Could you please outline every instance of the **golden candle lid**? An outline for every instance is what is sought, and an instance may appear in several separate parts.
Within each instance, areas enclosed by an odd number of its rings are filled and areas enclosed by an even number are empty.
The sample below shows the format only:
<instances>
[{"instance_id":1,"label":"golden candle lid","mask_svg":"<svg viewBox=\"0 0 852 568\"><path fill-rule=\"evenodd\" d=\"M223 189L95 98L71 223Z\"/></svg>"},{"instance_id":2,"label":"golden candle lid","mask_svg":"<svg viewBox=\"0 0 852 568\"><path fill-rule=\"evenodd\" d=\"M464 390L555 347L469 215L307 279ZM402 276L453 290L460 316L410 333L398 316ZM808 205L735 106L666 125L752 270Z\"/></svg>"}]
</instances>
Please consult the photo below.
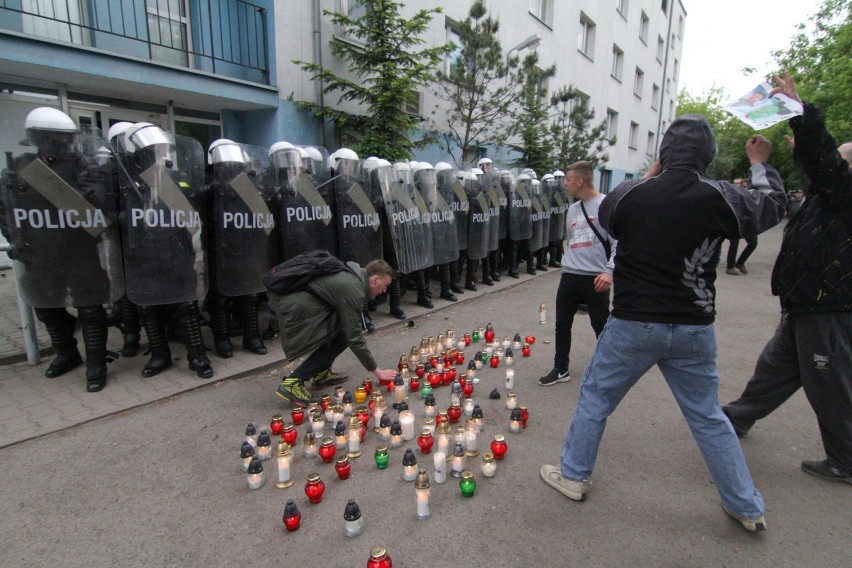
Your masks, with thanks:
<instances>
[{"instance_id":1,"label":"golden candle lid","mask_svg":"<svg viewBox=\"0 0 852 568\"><path fill-rule=\"evenodd\" d=\"M498 434L494 436L494 441L498 442L502 442L505 441L505 436L500 434Z\"/></svg>"},{"instance_id":2,"label":"golden candle lid","mask_svg":"<svg viewBox=\"0 0 852 568\"><path fill-rule=\"evenodd\" d=\"M422 428L421 432L421 436L431 436L431 429L427 428Z\"/></svg>"},{"instance_id":3,"label":"golden candle lid","mask_svg":"<svg viewBox=\"0 0 852 568\"><path fill-rule=\"evenodd\" d=\"M387 455L388 453L388 447L385 445L381 445L376 448L376 454L379 455Z\"/></svg>"},{"instance_id":4,"label":"golden candle lid","mask_svg":"<svg viewBox=\"0 0 852 568\"><path fill-rule=\"evenodd\" d=\"M282 457L290 454L290 445L282 439L278 444L275 451L275 457Z\"/></svg>"},{"instance_id":5,"label":"golden candle lid","mask_svg":"<svg viewBox=\"0 0 852 568\"><path fill-rule=\"evenodd\" d=\"M335 443L333 439L330 437L324 437L322 440L321 445L325 446L329 445L333 445Z\"/></svg>"},{"instance_id":6,"label":"golden candle lid","mask_svg":"<svg viewBox=\"0 0 852 568\"><path fill-rule=\"evenodd\" d=\"M493 454L489 452L482 455L482 461L485 463L491 463L495 461Z\"/></svg>"},{"instance_id":7,"label":"golden candle lid","mask_svg":"<svg viewBox=\"0 0 852 568\"><path fill-rule=\"evenodd\" d=\"M336 460L337 464L344 464L349 462L348 458L346 454L345 454L338 456Z\"/></svg>"},{"instance_id":8,"label":"golden candle lid","mask_svg":"<svg viewBox=\"0 0 852 568\"><path fill-rule=\"evenodd\" d=\"M385 547L381 546L376 546L371 549L370 556L372 560L378 560L383 559L386 555L386 551Z\"/></svg>"},{"instance_id":9,"label":"golden candle lid","mask_svg":"<svg viewBox=\"0 0 852 568\"><path fill-rule=\"evenodd\" d=\"M432 486L426 470L421 468L418 473L417 477L414 484L416 489L426 489Z\"/></svg>"},{"instance_id":10,"label":"golden candle lid","mask_svg":"<svg viewBox=\"0 0 852 568\"><path fill-rule=\"evenodd\" d=\"M310 430L305 433L304 440L305 444L312 444L316 442L316 438L315 434L311 431Z\"/></svg>"},{"instance_id":11,"label":"golden candle lid","mask_svg":"<svg viewBox=\"0 0 852 568\"><path fill-rule=\"evenodd\" d=\"M320 481L320 477L319 474L314 472L314 473L309 474L308 478L308 482L310 483L314 483Z\"/></svg>"},{"instance_id":12,"label":"golden candle lid","mask_svg":"<svg viewBox=\"0 0 852 568\"><path fill-rule=\"evenodd\" d=\"M473 472L469 470L466 470L461 473L461 479L464 480L470 480L474 478Z\"/></svg>"},{"instance_id":13,"label":"golden candle lid","mask_svg":"<svg viewBox=\"0 0 852 568\"><path fill-rule=\"evenodd\" d=\"M294 425L290 423L288 423L284 425L282 431L286 431L287 432L291 431L295 429Z\"/></svg>"}]
</instances>

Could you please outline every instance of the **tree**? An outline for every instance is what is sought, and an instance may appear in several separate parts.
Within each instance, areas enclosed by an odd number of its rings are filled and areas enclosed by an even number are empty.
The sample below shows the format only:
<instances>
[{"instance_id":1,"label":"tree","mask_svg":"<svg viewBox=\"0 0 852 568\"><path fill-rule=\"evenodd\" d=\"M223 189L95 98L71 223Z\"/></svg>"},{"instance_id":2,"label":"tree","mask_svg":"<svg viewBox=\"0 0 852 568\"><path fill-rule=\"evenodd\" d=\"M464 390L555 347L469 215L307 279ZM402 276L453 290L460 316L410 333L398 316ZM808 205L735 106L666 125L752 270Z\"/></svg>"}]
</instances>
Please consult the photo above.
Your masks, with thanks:
<instances>
[{"instance_id":1,"label":"tree","mask_svg":"<svg viewBox=\"0 0 852 568\"><path fill-rule=\"evenodd\" d=\"M506 80L511 60L507 65L497 34L499 30L499 21L488 16L484 0L475 0L471 6L467 18L458 25L457 32L461 45L455 46L449 72L438 74L436 97L449 104L449 110L437 126L441 131L445 121L446 130L444 136L448 153L452 154L454 149L460 149L460 162L474 161L479 155L479 144L500 144L504 139L498 126L506 116L515 90Z\"/></svg>"},{"instance_id":2,"label":"tree","mask_svg":"<svg viewBox=\"0 0 852 568\"><path fill-rule=\"evenodd\" d=\"M606 150L617 141L606 137L606 120L592 127L595 114L584 97L580 97L572 85L559 89L551 98L551 104L556 110L550 126L550 134L554 143L557 166L561 168L581 160L588 161L595 170L609 160Z\"/></svg>"},{"instance_id":3,"label":"tree","mask_svg":"<svg viewBox=\"0 0 852 568\"><path fill-rule=\"evenodd\" d=\"M346 101L356 102L364 108L365 115L356 115L313 103L303 103L304 107L315 112L319 116L332 117L340 127L349 127L361 136L352 148L361 155L375 155L390 160L407 159L418 144L410 138L420 121L406 111L406 103L418 97L417 90L428 84L434 77L433 71L451 48L447 45L411 51L425 42L420 36L426 30L434 15L441 12L440 8L424 9L407 18L400 15L401 3L394 0L358 0L366 9L365 15L355 18L325 10L324 15L330 18L335 27L346 29L347 42L336 36L330 41L332 53L347 62L350 76L341 76L314 63L295 61L304 71L311 73L311 79L323 81L323 94L339 93L338 103Z\"/></svg>"},{"instance_id":4,"label":"tree","mask_svg":"<svg viewBox=\"0 0 852 568\"><path fill-rule=\"evenodd\" d=\"M505 130L506 138L512 137L516 142L508 142L509 146L522 154L513 164L520 167L525 166L534 169L537 173L549 171L555 168L554 144L549 131L552 109L546 82L556 74L555 64L543 70L538 65L538 54L534 52L526 56L514 74L514 78L520 86L515 106L511 111L513 119Z\"/></svg>"}]
</instances>

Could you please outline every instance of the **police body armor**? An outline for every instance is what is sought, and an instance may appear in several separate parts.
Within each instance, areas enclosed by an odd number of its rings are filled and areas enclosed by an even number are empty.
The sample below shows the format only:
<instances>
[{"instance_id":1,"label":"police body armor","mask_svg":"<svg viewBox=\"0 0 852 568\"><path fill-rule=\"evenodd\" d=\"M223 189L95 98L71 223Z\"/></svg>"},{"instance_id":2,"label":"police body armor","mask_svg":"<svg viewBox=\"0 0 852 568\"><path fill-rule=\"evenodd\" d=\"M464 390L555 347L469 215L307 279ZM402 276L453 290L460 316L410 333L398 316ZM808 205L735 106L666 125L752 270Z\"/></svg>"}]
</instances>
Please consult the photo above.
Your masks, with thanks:
<instances>
[{"instance_id":1,"label":"police body armor","mask_svg":"<svg viewBox=\"0 0 852 568\"><path fill-rule=\"evenodd\" d=\"M335 194L338 243L339 247L339 259L346 261L353 261L363 266L373 260L382 258L383 245L380 213L382 206L382 196L380 188L369 184L369 177L358 160L338 159L334 173L333 182Z\"/></svg>"},{"instance_id":2,"label":"police body armor","mask_svg":"<svg viewBox=\"0 0 852 568\"><path fill-rule=\"evenodd\" d=\"M213 174L211 185L214 214L211 235L211 266L217 291L224 296L233 297L266 292L261 280L266 272L277 264L279 243L277 228L277 198L272 180L261 175L267 160L265 148L232 143L216 147L212 152Z\"/></svg>"},{"instance_id":3,"label":"police body armor","mask_svg":"<svg viewBox=\"0 0 852 568\"><path fill-rule=\"evenodd\" d=\"M332 184L327 180L324 172L315 170L317 164L304 162L298 147L276 152L270 157L274 171L276 188L280 202L280 218L281 256L286 260L304 252L317 249L327 250L333 255L337 255L337 239Z\"/></svg>"},{"instance_id":4,"label":"police body armor","mask_svg":"<svg viewBox=\"0 0 852 568\"><path fill-rule=\"evenodd\" d=\"M15 270L23 299L34 308L55 308L97 306L117 301L124 293L124 274L122 264L119 223L113 182L108 166L99 166L94 155L96 149L107 146L99 131L95 130L80 135L80 143L63 155L44 158L32 152L17 157L4 174L2 189L9 241L14 248Z\"/></svg>"},{"instance_id":5,"label":"police body armor","mask_svg":"<svg viewBox=\"0 0 852 568\"><path fill-rule=\"evenodd\" d=\"M490 251L490 242L489 221L490 217L489 194L485 189L477 175L466 172L465 188L468 198L469 206L468 225L468 237L467 258L471 260L478 260L484 258Z\"/></svg>"},{"instance_id":6,"label":"police body armor","mask_svg":"<svg viewBox=\"0 0 852 568\"><path fill-rule=\"evenodd\" d=\"M122 212L124 216L123 239L127 297L138 306L150 306L202 300L206 296L208 285L208 272L204 239L204 153L199 143L191 138L164 132L158 127L139 129L133 136L138 148L126 155L126 169L131 178L122 175L120 194ZM150 136L157 136L156 140L145 140Z\"/></svg>"},{"instance_id":7,"label":"police body armor","mask_svg":"<svg viewBox=\"0 0 852 568\"><path fill-rule=\"evenodd\" d=\"M418 170L415 174L415 185L425 200L431 219L430 226L433 254L433 263L438 265L457 260L459 255L458 238L455 225L457 221L448 199L452 200L452 178L447 179L442 175L444 187L439 187L438 176L446 171L452 175L452 170L444 170L437 172L431 168Z\"/></svg>"},{"instance_id":8,"label":"police body armor","mask_svg":"<svg viewBox=\"0 0 852 568\"><path fill-rule=\"evenodd\" d=\"M412 173L407 165L396 164L392 166L383 165L372 170L371 181L379 186L385 206L390 233L399 271L407 274L431 266L433 262L433 253L430 226L428 219L428 211L424 200L414 186Z\"/></svg>"}]
</instances>

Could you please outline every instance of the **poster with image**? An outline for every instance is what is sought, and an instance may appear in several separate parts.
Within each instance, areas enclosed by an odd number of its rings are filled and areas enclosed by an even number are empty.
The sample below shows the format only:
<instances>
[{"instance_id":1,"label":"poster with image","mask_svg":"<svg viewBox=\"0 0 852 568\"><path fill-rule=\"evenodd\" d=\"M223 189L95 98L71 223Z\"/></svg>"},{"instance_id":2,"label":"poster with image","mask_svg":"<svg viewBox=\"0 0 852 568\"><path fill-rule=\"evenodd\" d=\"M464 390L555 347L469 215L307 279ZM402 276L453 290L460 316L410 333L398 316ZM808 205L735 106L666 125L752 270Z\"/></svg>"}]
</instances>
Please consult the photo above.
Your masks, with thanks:
<instances>
[{"instance_id":1,"label":"poster with image","mask_svg":"<svg viewBox=\"0 0 852 568\"><path fill-rule=\"evenodd\" d=\"M782 94L777 94L770 97L769 94L773 89L768 83L764 82L739 98L727 104L723 109L747 124L756 130L764 129L803 113L803 108L800 103Z\"/></svg>"}]
</instances>

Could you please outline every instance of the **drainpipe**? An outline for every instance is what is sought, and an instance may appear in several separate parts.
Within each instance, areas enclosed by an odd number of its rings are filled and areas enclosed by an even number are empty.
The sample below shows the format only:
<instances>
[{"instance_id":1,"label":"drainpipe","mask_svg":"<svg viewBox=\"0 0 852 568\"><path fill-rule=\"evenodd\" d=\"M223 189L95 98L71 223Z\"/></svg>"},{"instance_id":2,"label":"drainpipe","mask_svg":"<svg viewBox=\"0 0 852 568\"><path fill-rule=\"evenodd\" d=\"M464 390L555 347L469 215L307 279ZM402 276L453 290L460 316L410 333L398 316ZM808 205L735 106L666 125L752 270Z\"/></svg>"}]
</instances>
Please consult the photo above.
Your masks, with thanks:
<instances>
[{"instance_id":1,"label":"drainpipe","mask_svg":"<svg viewBox=\"0 0 852 568\"><path fill-rule=\"evenodd\" d=\"M320 0L313 0L313 32L314 54L314 63L318 65L322 71L322 47L321 24L321 13ZM324 109L324 84L321 78L314 82L316 91L316 99L320 107ZM320 145L326 148L325 117L318 117L318 121L320 137Z\"/></svg>"}]
</instances>

